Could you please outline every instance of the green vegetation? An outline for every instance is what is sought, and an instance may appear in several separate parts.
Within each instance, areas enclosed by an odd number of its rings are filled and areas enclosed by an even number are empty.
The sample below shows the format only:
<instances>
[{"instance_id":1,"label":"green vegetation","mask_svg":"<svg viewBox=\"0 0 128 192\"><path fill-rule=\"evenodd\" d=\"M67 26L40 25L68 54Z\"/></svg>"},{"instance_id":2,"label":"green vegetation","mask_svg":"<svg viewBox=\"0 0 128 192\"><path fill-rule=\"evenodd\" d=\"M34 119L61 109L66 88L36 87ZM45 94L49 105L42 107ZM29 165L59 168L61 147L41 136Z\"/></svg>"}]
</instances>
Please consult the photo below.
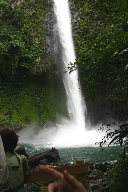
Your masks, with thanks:
<instances>
[{"instance_id":1,"label":"green vegetation","mask_svg":"<svg viewBox=\"0 0 128 192\"><path fill-rule=\"evenodd\" d=\"M76 63L69 66L71 72L73 70L77 67L76 66L80 69L81 77L84 82L85 91L86 95L86 100L93 102L100 103L100 107L104 106L108 106L110 111L110 116L120 121L122 120L126 121L128 114L128 80L127 76L128 72L128 68L127 64L128 56L128 17L127 11L128 7L127 0L118 1L112 0L100 0L94 1L88 0L84 1L80 0L74 0L76 6L72 8L74 12L79 13L75 21L74 26L76 30L75 40L77 52L77 56Z\"/></svg>"},{"instance_id":2,"label":"green vegetation","mask_svg":"<svg viewBox=\"0 0 128 192\"><path fill-rule=\"evenodd\" d=\"M124 148L123 152L122 157L126 157L126 152L128 148L128 124L123 124L116 128L114 129L110 127L113 125L109 124L107 125L103 125L101 128L102 132L104 130L106 130L106 133L100 142L96 142L99 144L101 150L104 150L104 145L108 143L108 147L112 144L119 145Z\"/></svg>"},{"instance_id":3,"label":"green vegetation","mask_svg":"<svg viewBox=\"0 0 128 192\"><path fill-rule=\"evenodd\" d=\"M53 92L50 88L50 84L49 86L45 86L40 83L36 83L31 81L27 81L23 80L25 81L19 83L19 85L2 86L0 91L1 97L1 123L7 125L5 124L9 122L12 125L26 126L28 124L32 122L37 122L41 124L51 121L51 122L55 122L56 120L56 115L59 111L61 114L66 115L66 109L65 105L60 102L60 98L59 98L57 90Z\"/></svg>"},{"instance_id":4,"label":"green vegetation","mask_svg":"<svg viewBox=\"0 0 128 192\"><path fill-rule=\"evenodd\" d=\"M110 178L110 180L107 184L107 186L100 191L115 192L127 192L128 184L128 157L122 158L123 157L119 157L116 164L113 169L109 172L111 180Z\"/></svg>"},{"instance_id":5,"label":"green vegetation","mask_svg":"<svg viewBox=\"0 0 128 192\"><path fill-rule=\"evenodd\" d=\"M46 37L44 27L45 27L46 11L46 1L22 1L18 4L17 1L3 0L0 3L0 22L1 26L0 31L0 64L1 78L10 81L18 76L23 77L32 74L38 74L46 70L47 66L46 57L45 41Z\"/></svg>"},{"instance_id":6,"label":"green vegetation","mask_svg":"<svg viewBox=\"0 0 128 192\"><path fill-rule=\"evenodd\" d=\"M47 186L43 184L45 183L43 182L39 182L37 183L32 183L32 192L38 191L39 192L43 192L41 191L46 192L47 192Z\"/></svg>"},{"instance_id":7,"label":"green vegetation","mask_svg":"<svg viewBox=\"0 0 128 192\"><path fill-rule=\"evenodd\" d=\"M54 90L51 87L50 82L48 77L51 76L52 84L59 84L57 75L53 72L57 69L55 69L54 63L55 62L51 63L51 57L49 61L49 57L46 50L46 33L45 29L46 25L46 14L49 8L46 0L29 0L18 2L16 0L12 1L8 0L0 0L0 26L1 24L0 33L0 70L1 82L0 86L1 88L0 93L1 97L0 106L1 111L0 115L2 127L9 125L14 127L18 127L25 126L32 122L36 122L40 124L43 124L50 121L55 122L57 113L61 113L64 115L66 114L65 99L64 94L61 98L61 92L59 86L57 85ZM49 71L52 70L52 73Z\"/></svg>"}]
</instances>

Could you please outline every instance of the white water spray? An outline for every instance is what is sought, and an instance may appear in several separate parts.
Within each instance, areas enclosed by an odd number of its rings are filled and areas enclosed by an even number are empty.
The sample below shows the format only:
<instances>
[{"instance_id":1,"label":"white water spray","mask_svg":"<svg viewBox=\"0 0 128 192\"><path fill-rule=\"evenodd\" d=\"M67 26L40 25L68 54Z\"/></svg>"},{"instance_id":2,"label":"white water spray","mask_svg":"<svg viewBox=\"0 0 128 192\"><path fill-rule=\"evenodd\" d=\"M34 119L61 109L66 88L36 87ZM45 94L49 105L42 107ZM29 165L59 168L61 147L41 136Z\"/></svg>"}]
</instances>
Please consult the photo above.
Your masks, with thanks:
<instances>
[{"instance_id":1,"label":"white water spray","mask_svg":"<svg viewBox=\"0 0 128 192\"><path fill-rule=\"evenodd\" d=\"M56 17L56 30L55 32L59 34L59 38L62 46L62 55L63 67L62 65L63 73L63 81L65 88L67 96L67 106L70 118L70 120L61 117L57 125L55 126L51 125L45 128L45 126L37 135L36 131L35 126L32 126L27 129L26 128L19 133L20 138L20 142L34 143L43 145L45 147L51 146L60 147L65 147L88 145L94 144L101 139L102 135L98 133L94 130L88 131L85 126L85 116L86 106L83 98L81 93L80 86L78 79L78 71L76 70L69 74L63 72L67 69L69 62L74 63L76 58L75 54L73 41L72 34L71 22L71 18L68 0L54 0L54 10Z\"/></svg>"}]
</instances>

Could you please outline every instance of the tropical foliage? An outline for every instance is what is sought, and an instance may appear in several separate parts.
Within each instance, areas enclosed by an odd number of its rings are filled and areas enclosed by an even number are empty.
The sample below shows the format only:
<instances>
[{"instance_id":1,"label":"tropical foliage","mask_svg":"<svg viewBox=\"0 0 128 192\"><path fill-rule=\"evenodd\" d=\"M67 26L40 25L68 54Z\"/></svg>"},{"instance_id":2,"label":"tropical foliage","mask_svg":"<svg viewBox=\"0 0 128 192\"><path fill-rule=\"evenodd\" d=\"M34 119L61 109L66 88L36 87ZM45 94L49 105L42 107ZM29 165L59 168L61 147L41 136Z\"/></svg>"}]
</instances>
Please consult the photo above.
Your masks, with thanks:
<instances>
[{"instance_id":1,"label":"tropical foliage","mask_svg":"<svg viewBox=\"0 0 128 192\"><path fill-rule=\"evenodd\" d=\"M66 115L66 107L64 104L64 102L60 102L60 94L59 89L56 85L56 87L54 91L50 88L50 83L46 85L46 84L43 79L39 78L39 80L36 76L36 80L32 80L32 78L28 81L27 79L19 82L20 83L10 85L6 84L2 85L1 88L0 93L1 97L0 108L1 109L0 118L1 125L2 127L6 126L19 127L25 126L31 123L38 125L38 124L42 125L51 122L53 123L56 122L56 114L59 113L65 115Z\"/></svg>"},{"instance_id":2,"label":"tropical foliage","mask_svg":"<svg viewBox=\"0 0 128 192\"><path fill-rule=\"evenodd\" d=\"M123 124L119 126L117 126L114 128L113 129L114 125L115 124L109 124L107 125L105 124L99 129L103 131L106 130L106 133L102 140L99 142L98 143L100 146L101 150L105 149L103 148L105 144L106 145L107 143L108 147L111 145L121 145L119 146L124 147L123 156L127 155L126 154L126 149L128 149L128 124Z\"/></svg>"},{"instance_id":3,"label":"tropical foliage","mask_svg":"<svg viewBox=\"0 0 128 192\"><path fill-rule=\"evenodd\" d=\"M128 57L128 19L127 8L128 10L128 5L126 0L103 0L92 1L88 0L84 1L80 0L74 0L76 7L75 5L74 11L78 10L78 14L74 24L75 31L76 29L75 41L77 49L77 57L75 65L70 65L70 71L74 70L78 66L80 70L82 77L83 81L85 82L84 86L86 90L86 100L96 101L97 103L100 98L100 106L108 105L111 112L111 116L120 120L127 120L128 112L128 107L127 109L128 101L128 67L127 63Z\"/></svg>"},{"instance_id":4,"label":"tropical foliage","mask_svg":"<svg viewBox=\"0 0 128 192\"><path fill-rule=\"evenodd\" d=\"M121 157L119 157L117 162L113 169L110 172L111 179L110 180L107 184L107 186L102 190L100 191L115 192L127 192L128 184L128 158L127 156L123 158Z\"/></svg>"},{"instance_id":5,"label":"tropical foliage","mask_svg":"<svg viewBox=\"0 0 128 192\"><path fill-rule=\"evenodd\" d=\"M14 0L0 0L0 67L0 84L1 88L0 93L1 97L0 110L1 110L0 117L2 128L5 124L5 126L23 126L35 121L43 124L50 121L55 122L57 112L66 114L65 106L63 102L61 103L60 91L59 87L61 83L60 82L55 86L54 85L57 81L57 75L52 74L53 67L55 70L54 63L51 67L52 62L49 62L49 57L46 48L46 44L47 32L46 30L47 18L46 14L49 10L49 6L47 0L20 0L22 1ZM55 88L54 91L51 87L51 83ZM50 78L52 79L50 82Z\"/></svg>"},{"instance_id":6,"label":"tropical foliage","mask_svg":"<svg viewBox=\"0 0 128 192\"><path fill-rule=\"evenodd\" d=\"M10 81L18 76L24 77L31 74L40 73L46 69L47 65L45 42L46 37L45 32L46 8L46 1L30 0L24 1L20 1L0 0L0 26L1 24L0 31L0 64L1 78Z\"/></svg>"}]
</instances>

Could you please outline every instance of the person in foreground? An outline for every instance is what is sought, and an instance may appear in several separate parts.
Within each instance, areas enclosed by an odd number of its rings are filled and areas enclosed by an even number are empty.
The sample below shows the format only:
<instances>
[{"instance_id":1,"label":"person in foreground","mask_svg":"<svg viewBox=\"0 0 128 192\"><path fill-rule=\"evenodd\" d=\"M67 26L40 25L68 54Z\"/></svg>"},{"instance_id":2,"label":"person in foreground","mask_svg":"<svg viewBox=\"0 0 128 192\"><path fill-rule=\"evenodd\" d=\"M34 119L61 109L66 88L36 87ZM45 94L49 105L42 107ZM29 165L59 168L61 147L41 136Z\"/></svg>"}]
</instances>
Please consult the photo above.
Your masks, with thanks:
<instances>
[{"instance_id":1,"label":"person in foreground","mask_svg":"<svg viewBox=\"0 0 128 192\"><path fill-rule=\"evenodd\" d=\"M13 130L7 129L3 129L0 133L2 140L5 152L6 159L9 175L8 181L7 181L5 189L5 192L26 192L26 190L24 187L24 181L25 177L29 174L29 170L26 158L25 156L19 155L16 152L15 154L15 149L17 145L18 140L18 136Z\"/></svg>"},{"instance_id":2,"label":"person in foreground","mask_svg":"<svg viewBox=\"0 0 128 192\"><path fill-rule=\"evenodd\" d=\"M63 173L63 174L51 168L44 166L42 166L42 165L38 167L39 171L43 172L49 175L54 179L58 181L56 183L52 183L48 185L48 192L87 192L87 191L82 184L78 181L65 170Z\"/></svg>"},{"instance_id":3,"label":"person in foreground","mask_svg":"<svg viewBox=\"0 0 128 192\"><path fill-rule=\"evenodd\" d=\"M0 135L0 192L4 192L4 190L6 186L8 179L9 176L8 171L8 167L7 166L5 153L1 137Z\"/></svg>"}]
</instances>

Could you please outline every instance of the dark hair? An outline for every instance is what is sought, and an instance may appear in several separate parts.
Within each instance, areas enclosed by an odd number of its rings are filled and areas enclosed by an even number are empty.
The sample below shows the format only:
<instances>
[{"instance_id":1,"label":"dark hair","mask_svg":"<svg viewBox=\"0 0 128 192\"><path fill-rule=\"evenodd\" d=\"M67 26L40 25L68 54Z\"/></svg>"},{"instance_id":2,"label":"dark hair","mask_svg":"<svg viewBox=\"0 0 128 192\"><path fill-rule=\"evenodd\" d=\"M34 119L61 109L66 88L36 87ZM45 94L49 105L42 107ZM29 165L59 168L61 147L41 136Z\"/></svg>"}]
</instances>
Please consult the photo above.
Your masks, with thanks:
<instances>
[{"instance_id":1,"label":"dark hair","mask_svg":"<svg viewBox=\"0 0 128 192\"><path fill-rule=\"evenodd\" d=\"M12 152L13 152L17 145L18 139L19 136L12 130L8 129L2 129L4 130L0 131L0 134L2 139L5 152L9 151Z\"/></svg>"}]
</instances>

